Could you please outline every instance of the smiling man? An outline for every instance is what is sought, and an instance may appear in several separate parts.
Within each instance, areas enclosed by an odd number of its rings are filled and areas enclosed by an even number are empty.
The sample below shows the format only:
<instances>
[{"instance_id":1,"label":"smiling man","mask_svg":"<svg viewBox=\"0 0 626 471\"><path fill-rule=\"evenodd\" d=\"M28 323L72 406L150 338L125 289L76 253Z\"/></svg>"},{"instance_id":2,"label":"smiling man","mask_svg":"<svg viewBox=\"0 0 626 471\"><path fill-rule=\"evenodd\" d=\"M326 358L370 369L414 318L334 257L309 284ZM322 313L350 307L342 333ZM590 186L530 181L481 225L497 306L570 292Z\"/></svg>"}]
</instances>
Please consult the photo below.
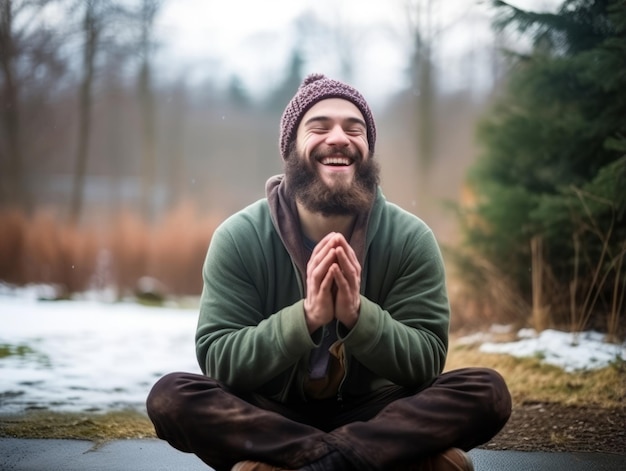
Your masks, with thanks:
<instances>
[{"instance_id":1,"label":"smiling man","mask_svg":"<svg viewBox=\"0 0 626 471\"><path fill-rule=\"evenodd\" d=\"M327 470L473 470L467 451L490 440L506 423L511 413L511 398L502 377L492 369L470 368L443 373L448 346L449 308L442 257L432 231L419 218L386 201L379 186L379 165L374 153L377 129L370 109L362 94L347 84L316 74L307 77L284 111L280 129L280 148L286 174L271 178L266 185L266 197L227 219L214 233L203 268L204 283L196 339L196 351L203 375L172 372L156 382L146 402L158 436L180 450L193 453L218 471Z\"/></svg>"}]
</instances>

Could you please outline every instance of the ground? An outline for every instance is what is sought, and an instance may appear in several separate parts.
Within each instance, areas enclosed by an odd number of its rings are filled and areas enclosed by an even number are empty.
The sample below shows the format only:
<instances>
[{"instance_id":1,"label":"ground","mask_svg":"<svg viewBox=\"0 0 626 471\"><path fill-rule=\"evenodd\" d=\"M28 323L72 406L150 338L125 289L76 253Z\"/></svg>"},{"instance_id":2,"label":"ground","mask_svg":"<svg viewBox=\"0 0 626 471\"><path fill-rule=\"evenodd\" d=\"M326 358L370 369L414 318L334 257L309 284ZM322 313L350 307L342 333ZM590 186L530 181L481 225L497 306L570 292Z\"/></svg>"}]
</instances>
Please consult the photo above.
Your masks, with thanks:
<instances>
[{"instance_id":1,"label":"ground","mask_svg":"<svg viewBox=\"0 0 626 471\"><path fill-rule=\"evenodd\" d=\"M569 406L556 403L529 403L515 405L511 418L500 434L482 448L493 450L541 451L556 452L594 452L626 454L626 411L624 407L616 409L582 406Z\"/></svg>"},{"instance_id":2,"label":"ground","mask_svg":"<svg viewBox=\"0 0 626 471\"><path fill-rule=\"evenodd\" d=\"M557 403L537 402L527 402L514 406L511 418L502 431L490 442L481 448L492 450L540 451L555 452L593 452L626 454L626 409L565 405ZM0 437L49 438L80 438L103 442L114 439L127 438L154 438L154 431L146 416L135 412L119 412L102 415L76 414L61 414L41 412L34 412L18 417L0 416Z\"/></svg>"}]
</instances>

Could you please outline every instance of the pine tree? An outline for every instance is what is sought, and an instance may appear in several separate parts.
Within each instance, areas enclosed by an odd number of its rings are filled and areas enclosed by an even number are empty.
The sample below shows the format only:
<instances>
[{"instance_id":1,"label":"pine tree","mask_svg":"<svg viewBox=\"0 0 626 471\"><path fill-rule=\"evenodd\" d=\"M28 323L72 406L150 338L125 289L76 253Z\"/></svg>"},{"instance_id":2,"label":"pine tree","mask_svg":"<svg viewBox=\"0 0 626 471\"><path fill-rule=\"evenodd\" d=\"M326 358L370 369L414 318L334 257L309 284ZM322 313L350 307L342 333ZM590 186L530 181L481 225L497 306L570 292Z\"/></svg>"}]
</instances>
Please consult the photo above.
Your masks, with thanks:
<instances>
[{"instance_id":1,"label":"pine tree","mask_svg":"<svg viewBox=\"0 0 626 471\"><path fill-rule=\"evenodd\" d=\"M499 14L496 24L498 28L516 27L521 33L532 38L533 50L526 55L509 52L513 64L507 91L479 125L478 138L484 150L470 174L470 182L478 197L478 204L471 215L465 214L464 239L473 251L511 276L517 290L530 303L533 296L531 269L542 271L541 285L533 288L546 291L543 302L550 311L553 324L569 323L574 330L605 322L607 316L613 320L625 309L626 265L626 12L622 0L568 0L554 14L523 11L501 1L494 2ZM541 240L541 265L533 266L531 240Z\"/></svg>"}]
</instances>

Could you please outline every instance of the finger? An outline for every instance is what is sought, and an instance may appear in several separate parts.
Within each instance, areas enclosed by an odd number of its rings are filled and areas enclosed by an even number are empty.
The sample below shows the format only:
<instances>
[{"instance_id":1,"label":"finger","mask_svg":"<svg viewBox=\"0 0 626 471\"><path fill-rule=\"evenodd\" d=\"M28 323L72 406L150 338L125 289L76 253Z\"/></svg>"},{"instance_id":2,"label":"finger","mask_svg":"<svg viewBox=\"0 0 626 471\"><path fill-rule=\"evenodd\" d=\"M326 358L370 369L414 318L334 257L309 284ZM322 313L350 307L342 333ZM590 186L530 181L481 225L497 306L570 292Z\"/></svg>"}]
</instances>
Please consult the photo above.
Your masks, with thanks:
<instances>
[{"instance_id":1,"label":"finger","mask_svg":"<svg viewBox=\"0 0 626 471\"><path fill-rule=\"evenodd\" d=\"M329 296L331 293L333 278L330 273L332 265L336 264L334 252L328 254L327 258L323 262L307 271L307 296L313 296L313 299L319 294L323 296Z\"/></svg>"},{"instance_id":2,"label":"finger","mask_svg":"<svg viewBox=\"0 0 626 471\"><path fill-rule=\"evenodd\" d=\"M330 268L333 264L337 263L336 249L332 248L325 255L322 259L317 259L310 262L311 274L314 278L319 279L327 274ZM309 271L308 267L306 271Z\"/></svg>"},{"instance_id":3,"label":"finger","mask_svg":"<svg viewBox=\"0 0 626 471\"><path fill-rule=\"evenodd\" d=\"M328 272L332 274L333 280L337 284L338 291L342 291L349 292L350 288L350 283L348 279L343 272L339 266L339 265L335 264L330 268L332 269Z\"/></svg>"},{"instance_id":4,"label":"finger","mask_svg":"<svg viewBox=\"0 0 626 471\"><path fill-rule=\"evenodd\" d=\"M354 277L348 277L337 267L338 268L333 270L333 277L335 284L337 287L336 308L338 312L345 310L352 311L354 306L358 301L360 290L360 281Z\"/></svg>"},{"instance_id":5,"label":"finger","mask_svg":"<svg viewBox=\"0 0 626 471\"><path fill-rule=\"evenodd\" d=\"M317 274L325 274L328 270L331 264L336 262L336 252L334 247L330 246L318 252L315 256L311 256L311 257L307 265L307 276L314 276Z\"/></svg>"},{"instance_id":6,"label":"finger","mask_svg":"<svg viewBox=\"0 0 626 471\"><path fill-rule=\"evenodd\" d=\"M358 264L358 259L354 250L352 247L343 236L342 234L337 234L337 236L334 240L336 243L336 247L340 247L343 248L350 258L353 263Z\"/></svg>"},{"instance_id":7,"label":"finger","mask_svg":"<svg viewBox=\"0 0 626 471\"><path fill-rule=\"evenodd\" d=\"M322 239L314 248L310 257L309 264L316 266L322 262L335 247L333 241L332 243L333 238L329 235Z\"/></svg>"},{"instance_id":8,"label":"finger","mask_svg":"<svg viewBox=\"0 0 626 471\"><path fill-rule=\"evenodd\" d=\"M333 270L334 281L337 288L337 294L335 300L335 318L350 329L352 328L358 319L359 305L360 298L358 289L351 288L349 281L339 269Z\"/></svg>"},{"instance_id":9,"label":"finger","mask_svg":"<svg viewBox=\"0 0 626 471\"><path fill-rule=\"evenodd\" d=\"M335 281L335 276L336 272L340 272L340 270L336 263L331 265L325 274L321 281L320 286L320 291L326 293L330 293L332 289L333 284Z\"/></svg>"},{"instance_id":10,"label":"finger","mask_svg":"<svg viewBox=\"0 0 626 471\"><path fill-rule=\"evenodd\" d=\"M356 259L350 257L348 253L341 247L335 249L337 261L341 269L346 277L350 279L357 279L360 277L361 269L360 265Z\"/></svg>"},{"instance_id":11,"label":"finger","mask_svg":"<svg viewBox=\"0 0 626 471\"><path fill-rule=\"evenodd\" d=\"M336 244L335 240L334 240L337 233L331 232L322 238L315 246L312 252L312 257L317 255L320 252L326 250L335 246Z\"/></svg>"}]
</instances>

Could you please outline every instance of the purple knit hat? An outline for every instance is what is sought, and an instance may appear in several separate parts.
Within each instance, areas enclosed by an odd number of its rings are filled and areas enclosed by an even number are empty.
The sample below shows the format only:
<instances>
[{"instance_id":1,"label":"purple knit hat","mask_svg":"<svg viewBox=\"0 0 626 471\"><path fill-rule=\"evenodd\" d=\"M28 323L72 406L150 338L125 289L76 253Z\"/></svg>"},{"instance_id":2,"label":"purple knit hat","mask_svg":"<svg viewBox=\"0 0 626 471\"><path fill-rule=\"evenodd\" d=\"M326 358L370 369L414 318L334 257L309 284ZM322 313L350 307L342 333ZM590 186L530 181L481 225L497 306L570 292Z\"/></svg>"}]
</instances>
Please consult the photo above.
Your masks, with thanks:
<instances>
[{"instance_id":1,"label":"purple knit hat","mask_svg":"<svg viewBox=\"0 0 626 471\"><path fill-rule=\"evenodd\" d=\"M298 126L303 116L313 105L322 100L332 98L341 98L351 102L360 110L366 122L369 151L373 155L375 146L376 134L375 123L370 108L362 95L354 88L342 82L330 79L321 74L310 74L304 79L297 92L287 106L282 116L281 122L279 144L282 159L287 159L291 143L295 140Z\"/></svg>"}]
</instances>

